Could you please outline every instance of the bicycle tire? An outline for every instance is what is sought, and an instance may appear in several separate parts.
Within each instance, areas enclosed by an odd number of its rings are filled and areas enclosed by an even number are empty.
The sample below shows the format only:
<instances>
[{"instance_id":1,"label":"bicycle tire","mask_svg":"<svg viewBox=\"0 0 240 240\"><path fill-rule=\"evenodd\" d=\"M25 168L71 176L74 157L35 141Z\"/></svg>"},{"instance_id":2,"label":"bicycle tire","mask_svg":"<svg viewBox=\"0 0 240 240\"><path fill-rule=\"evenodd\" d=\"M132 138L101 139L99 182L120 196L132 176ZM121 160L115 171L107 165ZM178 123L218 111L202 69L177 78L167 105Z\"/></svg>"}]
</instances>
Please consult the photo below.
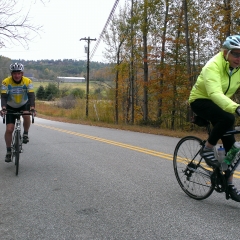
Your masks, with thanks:
<instances>
[{"instance_id":1,"label":"bicycle tire","mask_svg":"<svg viewBox=\"0 0 240 240\"><path fill-rule=\"evenodd\" d=\"M15 142L15 163L16 171L16 175L18 175L19 167L20 150L20 132L18 131L16 131Z\"/></svg>"},{"instance_id":2,"label":"bicycle tire","mask_svg":"<svg viewBox=\"0 0 240 240\"><path fill-rule=\"evenodd\" d=\"M14 131L11 144L11 159L12 157L11 161L14 162L15 165L16 160L15 162L16 154L16 146L15 148L16 142L16 131Z\"/></svg>"},{"instance_id":3,"label":"bicycle tire","mask_svg":"<svg viewBox=\"0 0 240 240\"><path fill-rule=\"evenodd\" d=\"M178 143L175 148L173 159L173 163L174 171L176 178L180 186L185 193L190 197L197 200L202 200L207 198L211 195L214 190L214 187L211 181L211 176L212 170L205 162L201 157L199 153L204 143L200 138L193 136L188 136L181 139Z\"/></svg>"}]
</instances>

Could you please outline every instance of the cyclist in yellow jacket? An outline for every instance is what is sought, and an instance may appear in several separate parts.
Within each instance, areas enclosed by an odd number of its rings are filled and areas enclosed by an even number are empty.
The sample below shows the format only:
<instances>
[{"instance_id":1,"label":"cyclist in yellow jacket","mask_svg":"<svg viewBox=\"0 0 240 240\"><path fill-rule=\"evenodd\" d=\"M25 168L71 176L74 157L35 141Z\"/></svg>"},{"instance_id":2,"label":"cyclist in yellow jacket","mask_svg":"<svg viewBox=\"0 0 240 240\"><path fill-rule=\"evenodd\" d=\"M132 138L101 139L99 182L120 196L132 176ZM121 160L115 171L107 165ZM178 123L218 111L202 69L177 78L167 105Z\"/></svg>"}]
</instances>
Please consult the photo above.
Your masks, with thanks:
<instances>
[{"instance_id":1,"label":"cyclist in yellow jacket","mask_svg":"<svg viewBox=\"0 0 240 240\"><path fill-rule=\"evenodd\" d=\"M6 110L19 111L25 111L34 110L35 106L35 96L31 79L27 78L28 77L23 76L24 66L20 63L15 63L10 65L11 76L6 78L2 81L1 94L1 105L2 109L1 112L2 114L6 113ZM15 121L15 115L6 115L6 123L5 140L7 149L7 153L5 158L5 162L11 162L11 146L12 134L14 129ZM30 126L30 115L23 115L23 126L24 130L23 137L23 144L29 142L28 133Z\"/></svg>"},{"instance_id":2,"label":"cyclist in yellow jacket","mask_svg":"<svg viewBox=\"0 0 240 240\"><path fill-rule=\"evenodd\" d=\"M240 86L240 35L234 35L226 38L225 42L223 44L222 51L217 54L210 59L203 68L196 82L191 91L189 99L190 105L194 113L208 120L212 123L213 127L212 131L204 147L201 151L200 154L208 165L214 167L219 167L219 163L214 154L214 147L220 138L227 153L235 142L234 135L228 136L223 136L224 133L229 130L233 130L235 119L234 113L240 115L240 105L232 100L231 98ZM230 197L234 200L240 202L240 193L234 186L232 182L234 176L230 176L228 180Z\"/></svg>"}]
</instances>

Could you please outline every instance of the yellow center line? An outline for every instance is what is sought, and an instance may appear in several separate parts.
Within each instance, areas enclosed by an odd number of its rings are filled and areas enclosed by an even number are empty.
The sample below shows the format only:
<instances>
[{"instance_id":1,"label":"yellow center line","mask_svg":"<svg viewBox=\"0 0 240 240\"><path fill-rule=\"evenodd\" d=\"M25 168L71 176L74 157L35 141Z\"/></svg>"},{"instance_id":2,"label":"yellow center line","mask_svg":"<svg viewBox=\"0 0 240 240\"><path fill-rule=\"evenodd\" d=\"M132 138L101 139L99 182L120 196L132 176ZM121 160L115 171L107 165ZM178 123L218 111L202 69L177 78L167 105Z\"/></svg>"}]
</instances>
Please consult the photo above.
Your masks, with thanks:
<instances>
[{"instance_id":1,"label":"yellow center line","mask_svg":"<svg viewBox=\"0 0 240 240\"><path fill-rule=\"evenodd\" d=\"M113 145L125 148L136 151L140 152L154 156L163 158L169 160L173 160L173 155L171 154L167 154L165 153L152 150L131 145L126 144L119 142L118 142L97 137L79 133L77 132L70 131L59 128L48 126L49 125L39 124L35 123L34 125L35 125L46 128L61 132L85 138L97 141L102 142ZM235 172L234 176L237 178L240 178L240 172L236 171ZM182 163L184 159L185 158L181 158Z\"/></svg>"},{"instance_id":2,"label":"yellow center line","mask_svg":"<svg viewBox=\"0 0 240 240\"><path fill-rule=\"evenodd\" d=\"M135 146L130 145L106 139L88 135L62 129L45 125L41 124L35 124L35 125L50 129L66 133L85 138L90 139L97 141L102 142L113 145L133 150L151 155L160 157L172 160L173 156L170 154L168 154L152 150Z\"/></svg>"}]
</instances>

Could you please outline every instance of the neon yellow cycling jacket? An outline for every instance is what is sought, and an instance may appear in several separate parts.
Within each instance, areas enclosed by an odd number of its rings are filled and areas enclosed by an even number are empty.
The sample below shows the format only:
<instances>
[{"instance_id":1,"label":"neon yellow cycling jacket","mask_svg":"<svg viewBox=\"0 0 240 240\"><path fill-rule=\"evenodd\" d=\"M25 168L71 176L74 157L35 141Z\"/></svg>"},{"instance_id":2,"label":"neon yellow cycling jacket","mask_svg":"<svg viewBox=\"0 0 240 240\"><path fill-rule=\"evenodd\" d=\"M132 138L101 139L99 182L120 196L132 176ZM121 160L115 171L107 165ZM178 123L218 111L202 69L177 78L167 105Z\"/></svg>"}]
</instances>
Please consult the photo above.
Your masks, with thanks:
<instances>
[{"instance_id":1,"label":"neon yellow cycling jacket","mask_svg":"<svg viewBox=\"0 0 240 240\"><path fill-rule=\"evenodd\" d=\"M210 99L221 108L225 111L231 113L235 113L236 108L240 105L230 99L240 86L240 69L239 67L230 72L229 67L229 62L225 60L224 55L223 57L223 52L219 52L206 63L197 79L197 80L190 93L189 104L197 99Z\"/></svg>"}]
</instances>

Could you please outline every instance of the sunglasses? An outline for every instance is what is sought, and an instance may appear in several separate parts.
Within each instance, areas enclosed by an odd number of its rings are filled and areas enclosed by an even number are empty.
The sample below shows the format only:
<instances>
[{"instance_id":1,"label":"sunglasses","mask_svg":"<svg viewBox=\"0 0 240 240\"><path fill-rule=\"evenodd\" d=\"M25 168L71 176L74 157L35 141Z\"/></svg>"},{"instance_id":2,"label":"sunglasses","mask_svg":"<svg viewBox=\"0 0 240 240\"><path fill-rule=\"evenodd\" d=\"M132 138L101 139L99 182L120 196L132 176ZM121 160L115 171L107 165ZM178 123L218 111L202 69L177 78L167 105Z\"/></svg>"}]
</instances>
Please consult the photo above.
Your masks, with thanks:
<instances>
[{"instance_id":1,"label":"sunglasses","mask_svg":"<svg viewBox=\"0 0 240 240\"><path fill-rule=\"evenodd\" d=\"M236 58L240 58L240 53L238 52L234 52L232 51L230 52L233 57Z\"/></svg>"}]
</instances>

